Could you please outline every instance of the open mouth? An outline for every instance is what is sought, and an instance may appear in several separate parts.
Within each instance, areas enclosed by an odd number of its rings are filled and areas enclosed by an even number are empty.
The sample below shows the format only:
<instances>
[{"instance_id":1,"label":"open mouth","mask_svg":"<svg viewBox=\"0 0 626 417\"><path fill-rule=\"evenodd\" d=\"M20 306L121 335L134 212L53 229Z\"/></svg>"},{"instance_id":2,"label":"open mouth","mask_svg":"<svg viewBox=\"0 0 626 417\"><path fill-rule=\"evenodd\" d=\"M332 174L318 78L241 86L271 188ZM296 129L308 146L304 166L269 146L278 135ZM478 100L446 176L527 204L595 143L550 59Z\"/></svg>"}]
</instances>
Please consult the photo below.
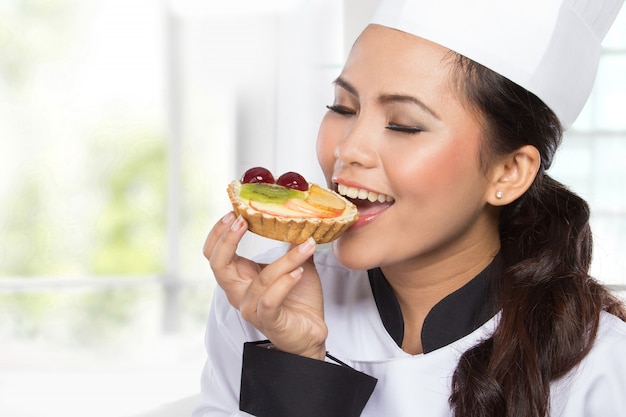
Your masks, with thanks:
<instances>
[{"instance_id":1,"label":"open mouth","mask_svg":"<svg viewBox=\"0 0 626 417\"><path fill-rule=\"evenodd\" d=\"M377 193L363 189L352 187L347 186L339 183L337 189L338 193L352 200L355 200L355 205L357 201L367 201L371 203L393 203L394 201L393 197L382 194Z\"/></svg>"},{"instance_id":2,"label":"open mouth","mask_svg":"<svg viewBox=\"0 0 626 417\"><path fill-rule=\"evenodd\" d=\"M393 197L363 189L347 186L343 184L338 184L337 188L337 192L350 200L357 206L359 213L359 219L356 223L364 223L372 220L381 213L392 205L395 201Z\"/></svg>"}]
</instances>

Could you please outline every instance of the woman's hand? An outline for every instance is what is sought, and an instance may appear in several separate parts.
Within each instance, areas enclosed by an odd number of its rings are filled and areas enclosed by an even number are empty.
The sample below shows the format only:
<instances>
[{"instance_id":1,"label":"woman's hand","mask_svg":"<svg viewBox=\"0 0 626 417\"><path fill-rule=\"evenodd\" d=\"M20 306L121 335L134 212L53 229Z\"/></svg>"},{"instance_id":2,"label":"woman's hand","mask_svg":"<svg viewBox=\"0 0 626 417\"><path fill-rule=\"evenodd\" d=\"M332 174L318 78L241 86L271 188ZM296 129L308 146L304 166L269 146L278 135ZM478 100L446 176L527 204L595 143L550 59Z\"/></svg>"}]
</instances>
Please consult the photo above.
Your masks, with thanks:
<instances>
[{"instance_id":1,"label":"woman's hand","mask_svg":"<svg viewBox=\"0 0 626 417\"><path fill-rule=\"evenodd\" d=\"M236 248L248 227L245 220L231 212L215 225L209 234L204 246L204 254L208 260L218 283L227 295L229 302L241 312L243 318L263 333L279 350L303 356L320 359L324 359L327 330L323 315L323 300L320 280L311 258L315 250L315 243L312 239L290 249L285 255L268 265L260 265L236 254Z\"/></svg>"}]
</instances>

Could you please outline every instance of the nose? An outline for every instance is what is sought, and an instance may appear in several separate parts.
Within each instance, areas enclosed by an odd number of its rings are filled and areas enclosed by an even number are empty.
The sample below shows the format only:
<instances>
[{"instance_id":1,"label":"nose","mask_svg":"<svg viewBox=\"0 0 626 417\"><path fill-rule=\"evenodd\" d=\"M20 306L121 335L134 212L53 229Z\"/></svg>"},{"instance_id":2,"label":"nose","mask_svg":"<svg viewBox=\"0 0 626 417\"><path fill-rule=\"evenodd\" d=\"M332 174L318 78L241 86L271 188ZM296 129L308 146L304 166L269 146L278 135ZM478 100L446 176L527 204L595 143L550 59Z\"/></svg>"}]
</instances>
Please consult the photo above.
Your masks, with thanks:
<instances>
[{"instance_id":1,"label":"nose","mask_svg":"<svg viewBox=\"0 0 626 417\"><path fill-rule=\"evenodd\" d=\"M369 168L375 166L377 160L376 143L374 135L374 129L362 120L355 120L351 128L347 131L342 139L337 144L334 150L334 155L335 159L346 165L359 166Z\"/></svg>"}]
</instances>

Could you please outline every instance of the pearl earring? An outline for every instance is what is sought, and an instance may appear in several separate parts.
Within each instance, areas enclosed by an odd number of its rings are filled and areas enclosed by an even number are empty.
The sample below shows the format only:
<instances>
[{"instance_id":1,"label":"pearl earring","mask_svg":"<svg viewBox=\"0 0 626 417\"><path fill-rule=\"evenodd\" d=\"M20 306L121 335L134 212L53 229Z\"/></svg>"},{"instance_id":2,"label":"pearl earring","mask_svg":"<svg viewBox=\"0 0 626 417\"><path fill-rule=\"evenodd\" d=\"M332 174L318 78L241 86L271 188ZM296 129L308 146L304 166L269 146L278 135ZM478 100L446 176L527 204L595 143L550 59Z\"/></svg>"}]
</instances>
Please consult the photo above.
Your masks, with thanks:
<instances>
[{"instance_id":1,"label":"pearl earring","mask_svg":"<svg viewBox=\"0 0 626 417\"><path fill-rule=\"evenodd\" d=\"M497 191L495 195L497 199L499 199L503 198L503 192L501 191Z\"/></svg>"}]
</instances>

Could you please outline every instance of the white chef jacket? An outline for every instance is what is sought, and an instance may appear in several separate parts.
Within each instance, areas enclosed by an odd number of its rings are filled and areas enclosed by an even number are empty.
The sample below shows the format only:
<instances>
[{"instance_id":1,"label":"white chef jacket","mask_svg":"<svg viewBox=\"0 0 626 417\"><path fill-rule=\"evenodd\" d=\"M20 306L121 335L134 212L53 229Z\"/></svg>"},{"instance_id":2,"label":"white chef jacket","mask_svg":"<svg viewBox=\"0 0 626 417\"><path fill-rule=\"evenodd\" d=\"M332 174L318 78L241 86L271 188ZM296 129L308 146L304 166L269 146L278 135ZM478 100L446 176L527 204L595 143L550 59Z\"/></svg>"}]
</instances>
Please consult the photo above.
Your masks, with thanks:
<instances>
[{"instance_id":1,"label":"white chef jacket","mask_svg":"<svg viewBox=\"0 0 626 417\"><path fill-rule=\"evenodd\" d=\"M367 271L351 271L340 265L328 249L316 252L315 261L324 292L325 316L329 331L326 347L331 354L355 370L339 365L302 358L282 352L275 353L303 361L297 365L291 364L280 369L261 358L256 360L263 367L259 378L247 385L249 391L257 387L260 396L288 371L292 372L302 364L309 370L303 371L302 380L295 385L313 397L327 389L340 390L354 388L371 377L376 379L375 386L360 415L364 417L392 416L397 417L412 416L444 417L452 415L448 400L450 395L451 379L461 354L492 334L498 322L497 314L490 318L475 330L445 345L423 354L409 355L401 349L381 318L381 311L376 303ZM607 313L602 313L599 330L594 346L582 362L562 378L552 383L550 405L551 417L626 417L626 323ZM238 311L230 305L221 289L217 289L212 306L205 339L208 356L202 375L201 400L192 417L250 416L239 409L240 390L246 373L242 377L242 358L245 342L264 340L266 337L242 319ZM333 382L315 373L319 366L331 369L351 369L346 375L358 374L352 382L337 382L341 386L329 388ZM292 394L282 396L278 394L271 399L272 406L280 407L280 402L289 400ZM301 403L303 408L310 411L308 415L333 416L308 409L309 404ZM269 350L248 345L246 349L265 352ZM281 415L269 410L267 416ZM351 400L347 399L342 406L347 407ZM329 393L324 393L326 400L330 401ZM300 390L290 391L299 395Z\"/></svg>"}]
</instances>

